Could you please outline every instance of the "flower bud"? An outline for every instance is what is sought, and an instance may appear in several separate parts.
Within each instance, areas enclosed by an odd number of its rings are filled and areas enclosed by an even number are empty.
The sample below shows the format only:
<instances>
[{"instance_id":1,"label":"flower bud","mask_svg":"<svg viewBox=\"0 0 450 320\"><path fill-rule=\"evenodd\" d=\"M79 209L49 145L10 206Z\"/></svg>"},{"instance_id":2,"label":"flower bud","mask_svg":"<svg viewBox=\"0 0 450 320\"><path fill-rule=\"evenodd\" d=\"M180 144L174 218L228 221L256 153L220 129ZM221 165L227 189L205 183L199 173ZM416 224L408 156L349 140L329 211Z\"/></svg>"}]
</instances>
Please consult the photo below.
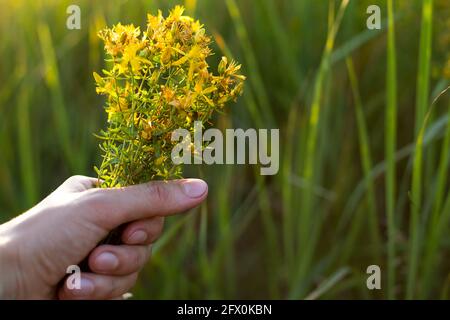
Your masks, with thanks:
<instances>
[{"instance_id":1,"label":"flower bud","mask_svg":"<svg viewBox=\"0 0 450 320\"><path fill-rule=\"evenodd\" d=\"M223 56L220 62L218 67L218 71L220 75L223 75L226 69L227 64L228 62L226 57L224 56Z\"/></svg>"}]
</instances>

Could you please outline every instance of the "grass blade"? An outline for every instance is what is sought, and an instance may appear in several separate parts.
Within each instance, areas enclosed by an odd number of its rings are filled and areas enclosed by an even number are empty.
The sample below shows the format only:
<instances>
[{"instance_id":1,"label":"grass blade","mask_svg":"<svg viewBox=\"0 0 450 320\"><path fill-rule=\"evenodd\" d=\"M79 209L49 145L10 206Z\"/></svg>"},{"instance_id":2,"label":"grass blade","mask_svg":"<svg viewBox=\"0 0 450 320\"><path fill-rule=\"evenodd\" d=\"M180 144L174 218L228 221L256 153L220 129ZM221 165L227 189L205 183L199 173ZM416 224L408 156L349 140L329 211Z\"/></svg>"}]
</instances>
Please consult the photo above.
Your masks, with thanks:
<instances>
[{"instance_id":1,"label":"grass blade","mask_svg":"<svg viewBox=\"0 0 450 320\"><path fill-rule=\"evenodd\" d=\"M406 295L406 299L412 299L414 296L415 285L418 266L418 260L420 252L420 215L422 204L422 172L423 150L423 139L425 123L425 116L428 104L429 94L429 83L431 54L432 22L432 12L433 0L423 0L421 34L420 42L419 63L417 81L416 112L416 131L417 141L413 165L412 188L412 206L410 222L410 233L409 254L407 282Z\"/></svg>"},{"instance_id":2,"label":"grass blade","mask_svg":"<svg viewBox=\"0 0 450 320\"><path fill-rule=\"evenodd\" d=\"M319 298L329 290L346 276L350 273L350 269L346 267L340 269L327 279L315 290L308 295L305 299L306 300L315 300Z\"/></svg>"},{"instance_id":3,"label":"grass blade","mask_svg":"<svg viewBox=\"0 0 450 320\"><path fill-rule=\"evenodd\" d=\"M381 243L380 239L377 215L375 191L374 181L371 175L372 165L371 155L369 143L369 138L363 111L362 106L361 95L360 97L358 82L352 59L348 57L347 64L348 72L354 99L356 116L358 129L358 135L360 147L361 159L364 172L364 178L366 182L367 194L367 203L369 211L369 225L371 234L371 238L375 249L375 257L379 262L381 253L380 249Z\"/></svg>"},{"instance_id":4,"label":"grass blade","mask_svg":"<svg viewBox=\"0 0 450 320\"><path fill-rule=\"evenodd\" d=\"M37 170L34 166L34 147L31 138L30 109L29 91L27 89L27 82L25 81L20 90L17 106L17 121L20 125L17 126L18 134L19 159L20 165L20 172L22 184L24 188L25 198L24 208L30 207L36 203L38 199L38 191L36 174Z\"/></svg>"},{"instance_id":5,"label":"grass blade","mask_svg":"<svg viewBox=\"0 0 450 320\"><path fill-rule=\"evenodd\" d=\"M45 80L51 92L53 101L52 102L54 122L61 148L70 167L73 172L77 171L78 167L76 163L78 162L77 158L73 156L72 148L70 140L70 133L69 118L64 101L63 95L55 51L53 45L50 32L50 27L46 24L39 24L37 29L46 71L46 75Z\"/></svg>"},{"instance_id":6,"label":"grass blade","mask_svg":"<svg viewBox=\"0 0 450 320\"><path fill-rule=\"evenodd\" d=\"M235 0L227 0L226 2L229 13L232 19L243 50L244 58L250 75L249 79L255 92L256 97L262 110L261 111L266 121L265 123L271 126L275 123L274 117L269 102L265 87L262 79L261 74L254 51L251 46L246 28Z\"/></svg>"},{"instance_id":7,"label":"grass blade","mask_svg":"<svg viewBox=\"0 0 450 320\"><path fill-rule=\"evenodd\" d=\"M388 231L388 242L387 246L388 256L388 289L388 299L395 299L394 289L395 283L395 253L396 255L395 242L396 231L394 213L395 215L395 195L396 191L395 182L396 169L395 160L396 138L397 98L397 61L395 41L395 32L394 15L393 0L387 0L388 11L388 24L387 67L387 77L386 81L387 91L386 117L385 121L386 125L385 132L385 149L387 165L386 176L386 207Z\"/></svg>"},{"instance_id":8,"label":"grass blade","mask_svg":"<svg viewBox=\"0 0 450 320\"><path fill-rule=\"evenodd\" d=\"M448 164L450 155L450 105L449 107L446 133L443 142L438 171L437 175L437 182L435 192L435 197L433 209L429 225L428 237L426 242L423 272L423 282L421 298L425 298L429 293L431 285L433 269L436 263L436 255L439 244L439 233L441 214L445 213L445 210L442 210L446 189L449 168Z\"/></svg>"},{"instance_id":9,"label":"grass blade","mask_svg":"<svg viewBox=\"0 0 450 320\"><path fill-rule=\"evenodd\" d=\"M311 212L313 205L313 195L311 186L314 184L315 158L319 124L319 119L321 112L322 96L325 80L330 67L330 57L334 47L336 36L347 6L349 2L348 0L343 0L338 11L336 18L329 27L326 43L321 61L315 83L313 99L310 112L308 128L308 134L306 150L306 157L303 172L303 177L308 185L302 194L300 217L298 221L299 238L298 255L300 257L300 265L298 271L297 280L301 282L309 266L312 254L314 251L314 246L309 239L311 232ZM293 292L290 296L295 296L300 293Z\"/></svg>"}]
</instances>

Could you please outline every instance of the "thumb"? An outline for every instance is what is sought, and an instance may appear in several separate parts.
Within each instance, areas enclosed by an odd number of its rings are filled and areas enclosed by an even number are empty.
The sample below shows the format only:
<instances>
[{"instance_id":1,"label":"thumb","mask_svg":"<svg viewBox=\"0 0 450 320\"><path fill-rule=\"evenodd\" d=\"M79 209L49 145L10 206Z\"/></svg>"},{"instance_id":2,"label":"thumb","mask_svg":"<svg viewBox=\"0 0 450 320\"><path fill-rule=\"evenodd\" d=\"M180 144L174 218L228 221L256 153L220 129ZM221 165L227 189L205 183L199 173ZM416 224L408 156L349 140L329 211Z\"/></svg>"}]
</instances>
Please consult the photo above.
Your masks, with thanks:
<instances>
[{"instance_id":1,"label":"thumb","mask_svg":"<svg viewBox=\"0 0 450 320\"><path fill-rule=\"evenodd\" d=\"M85 202L89 209L84 213L88 215L87 218L103 228L112 229L120 225L131 221L149 218L156 216L162 216L171 215L182 212L197 206L206 198L208 191L208 186L203 180L197 179L178 179L180 180L162 181L155 181L143 184L128 187L116 188L92 189L85 191Z\"/></svg>"}]
</instances>

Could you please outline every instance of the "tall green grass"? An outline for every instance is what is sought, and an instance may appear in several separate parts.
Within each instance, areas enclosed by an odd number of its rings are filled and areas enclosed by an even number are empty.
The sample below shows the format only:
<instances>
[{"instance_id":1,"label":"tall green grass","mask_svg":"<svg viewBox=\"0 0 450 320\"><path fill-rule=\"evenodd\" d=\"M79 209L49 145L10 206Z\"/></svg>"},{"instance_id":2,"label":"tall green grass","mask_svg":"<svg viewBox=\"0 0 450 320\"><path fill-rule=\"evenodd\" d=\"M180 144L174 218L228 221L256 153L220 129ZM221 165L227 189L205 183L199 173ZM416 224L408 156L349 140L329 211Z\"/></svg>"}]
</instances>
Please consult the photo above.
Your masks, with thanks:
<instances>
[{"instance_id":1,"label":"tall green grass","mask_svg":"<svg viewBox=\"0 0 450 320\"><path fill-rule=\"evenodd\" d=\"M336 36L346 8L348 4L348 0L343 0L339 8L336 18L334 18L334 6L330 6L329 13L329 26L323 55L315 81L312 104L310 110L308 126L308 134L306 142L306 150L304 168L302 174L306 184L305 188L301 195L301 205L297 228L299 232L298 259L299 260L296 280L303 283L306 273L310 266L310 261L312 257L320 230L320 224L312 219L312 215L315 204L315 198L312 193L312 187L316 182L315 175L317 174L315 169L317 151L316 150L320 116L322 107L325 80L330 67L330 58L335 42ZM299 286L292 292L292 297L303 294L304 286ZM317 220L321 217L315 217Z\"/></svg>"},{"instance_id":2,"label":"tall green grass","mask_svg":"<svg viewBox=\"0 0 450 320\"><path fill-rule=\"evenodd\" d=\"M364 113L362 100L360 95L360 91L358 81L355 70L353 60L349 57L346 62L349 75L349 79L351 86L353 95L358 131L359 145L361 156L361 161L364 172L364 177L367 193L367 201L368 217L371 240L374 247L374 255L379 261L381 258L381 238L379 232L379 221L377 211L375 187L374 180L371 174L371 172L373 165L368 131Z\"/></svg>"},{"instance_id":3,"label":"tall green grass","mask_svg":"<svg viewBox=\"0 0 450 320\"><path fill-rule=\"evenodd\" d=\"M407 287L406 298L411 299L414 297L418 267L418 261L421 250L420 245L420 239L422 231L420 220L420 214L422 210L422 183L423 141L426 124L425 116L429 102L429 81L431 60L432 34L432 24L433 0L423 1L419 59L416 93L416 133L417 137L413 168L412 184L410 232L409 266L407 280Z\"/></svg>"},{"instance_id":4,"label":"tall green grass","mask_svg":"<svg viewBox=\"0 0 450 320\"><path fill-rule=\"evenodd\" d=\"M440 27L438 5L445 5L445 0L392 1L277 0L95 1L81 0L82 30L65 29L66 7L73 2L49 0L44 2L6 1L0 15L0 55L3 61L0 68L0 217L3 221L35 204L71 174L94 175L92 167L99 162L98 142L92 134L104 126L103 100L95 94L92 72L103 67L103 49L95 33L105 25L120 22L144 25L146 11L167 10L175 4L185 4L189 13L201 19L213 36L216 54L211 60L212 69L222 53L241 62L248 79L244 95L227 113L216 118L218 128L280 128L280 172L276 176L260 177L258 166L219 166L186 167L185 176L202 176L210 184L208 202L184 216L168 218L163 236L155 243L152 260L143 271L134 292L137 299L192 298L279 298L302 299L340 298L447 298L450 286L448 271L449 260L450 192L449 180L450 146L450 93L444 90L450 83L442 74L443 64L434 50L450 51L437 39L447 31ZM368 290L366 268L373 263L381 267L382 290ZM382 8L381 30L368 30L366 8L374 3Z\"/></svg>"},{"instance_id":5,"label":"tall green grass","mask_svg":"<svg viewBox=\"0 0 450 320\"><path fill-rule=\"evenodd\" d=\"M386 103L385 126L385 155L387 163L386 177L385 182L386 186L385 190L386 198L386 208L388 231L387 250L388 259L387 257L388 272L387 297L391 299L395 298L396 266L396 224L395 213L396 181L395 177L396 173L395 154L397 134L397 90L397 58L395 38L394 9L392 0L387 0L388 25L387 26L387 50L386 85Z\"/></svg>"}]
</instances>

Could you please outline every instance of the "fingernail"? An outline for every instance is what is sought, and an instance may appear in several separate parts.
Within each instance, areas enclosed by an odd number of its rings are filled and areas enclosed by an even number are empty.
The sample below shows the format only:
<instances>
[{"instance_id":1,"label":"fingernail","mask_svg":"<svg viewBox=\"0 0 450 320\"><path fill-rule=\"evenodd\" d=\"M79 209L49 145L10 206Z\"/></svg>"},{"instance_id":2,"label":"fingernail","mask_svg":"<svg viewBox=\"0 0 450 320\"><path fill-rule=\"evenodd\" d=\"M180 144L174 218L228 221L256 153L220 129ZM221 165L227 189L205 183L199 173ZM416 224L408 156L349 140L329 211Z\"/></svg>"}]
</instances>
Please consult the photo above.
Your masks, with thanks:
<instances>
[{"instance_id":1,"label":"fingernail","mask_svg":"<svg viewBox=\"0 0 450 320\"><path fill-rule=\"evenodd\" d=\"M203 180L197 179L189 179L184 182L183 181L182 187L185 194L189 197L193 198L197 198L203 195L207 190L207 185Z\"/></svg>"},{"instance_id":2,"label":"fingernail","mask_svg":"<svg viewBox=\"0 0 450 320\"><path fill-rule=\"evenodd\" d=\"M117 257L113 254L109 252L104 252L97 256L95 263L96 268L100 270L105 271L113 270L118 266L119 262Z\"/></svg>"},{"instance_id":3,"label":"fingernail","mask_svg":"<svg viewBox=\"0 0 450 320\"><path fill-rule=\"evenodd\" d=\"M89 279L85 278L81 278L80 281L80 287L78 288L76 287L72 289L68 289L72 291L74 295L79 296L83 296L91 294L94 290L94 286L93 282Z\"/></svg>"},{"instance_id":4,"label":"fingernail","mask_svg":"<svg viewBox=\"0 0 450 320\"><path fill-rule=\"evenodd\" d=\"M141 230L137 230L130 235L127 242L130 244L137 244L144 243L147 239L147 234L145 231Z\"/></svg>"}]
</instances>

